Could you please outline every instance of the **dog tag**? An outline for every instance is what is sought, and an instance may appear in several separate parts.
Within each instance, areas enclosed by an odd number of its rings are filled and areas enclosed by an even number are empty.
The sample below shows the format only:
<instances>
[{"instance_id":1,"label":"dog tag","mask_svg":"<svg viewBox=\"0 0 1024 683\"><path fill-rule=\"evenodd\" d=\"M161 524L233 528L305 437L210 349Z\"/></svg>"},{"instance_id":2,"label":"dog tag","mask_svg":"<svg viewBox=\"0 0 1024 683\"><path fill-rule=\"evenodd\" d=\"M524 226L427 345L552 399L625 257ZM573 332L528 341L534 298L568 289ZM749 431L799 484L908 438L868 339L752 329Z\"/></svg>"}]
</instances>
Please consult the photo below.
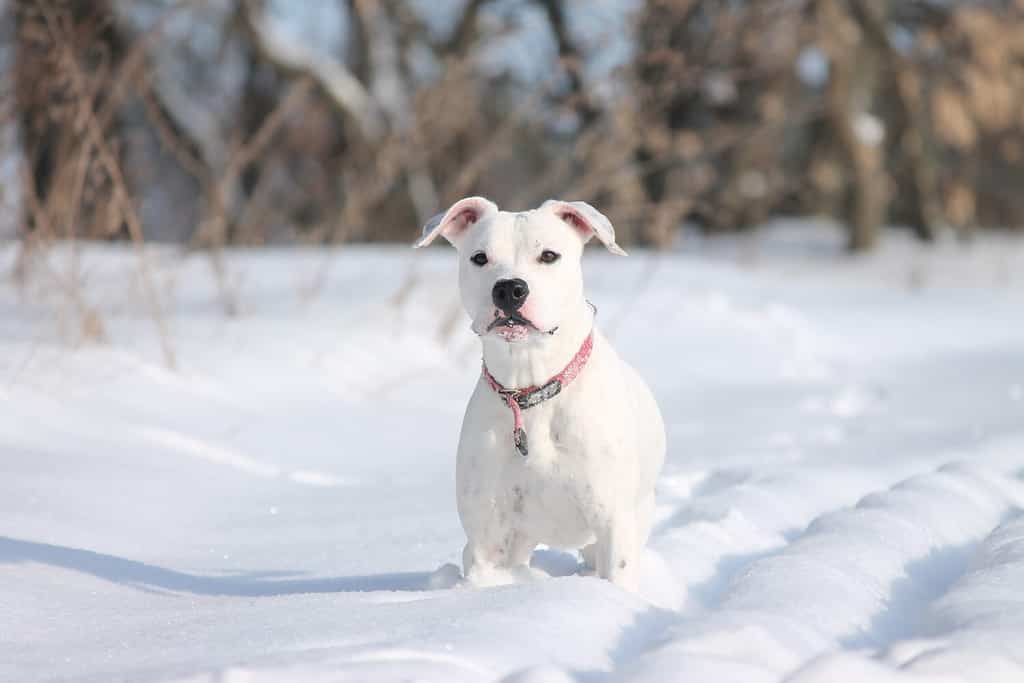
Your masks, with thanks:
<instances>
[{"instance_id":1,"label":"dog tag","mask_svg":"<svg viewBox=\"0 0 1024 683\"><path fill-rule=\"evenodd\" d=\"M520 427L516 431L514 437L514 442L517 449L524 458L528 455L528 446L527 435L524 429Z\"/></svg>"}]
</instances>

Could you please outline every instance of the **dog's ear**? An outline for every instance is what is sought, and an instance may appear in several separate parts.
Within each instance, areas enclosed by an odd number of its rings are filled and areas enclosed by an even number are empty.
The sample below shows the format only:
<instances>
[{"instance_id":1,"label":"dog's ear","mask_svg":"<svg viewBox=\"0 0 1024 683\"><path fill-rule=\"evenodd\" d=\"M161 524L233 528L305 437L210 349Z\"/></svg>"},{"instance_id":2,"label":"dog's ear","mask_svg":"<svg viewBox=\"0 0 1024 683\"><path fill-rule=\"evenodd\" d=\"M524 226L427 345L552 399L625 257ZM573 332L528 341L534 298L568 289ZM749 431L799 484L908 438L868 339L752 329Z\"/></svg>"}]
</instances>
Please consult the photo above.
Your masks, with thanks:
<instances>
[{"instance_id":1,"label":"dog's ear","mask_svg":"<svg viewBox=\"0 0 1024 683\"><path fill-rule=\"evenodd\" d=\"M574 201L547 200L541 207L552 212L576 231L586 244L595 235L611 253L623 256L628 254L616 243L614 229L609 219L586 202Z\"/></svg>"},{"instance_id":2,"label":"dog's ear","mask_svg":"<svg viewBox=\"0 0 1024 683\"><path fill-rule=\"evenodd\" d=\"M485 217L498 212L498 206L484 197L475 196L462 199L453 204L446 212L436 215L423 226L422 236L413 244L414 248L420 248L428 245L433 242L438 235L444 236L453 246L457 246L458 241L468 228Z\"/></svg>"}]
</instances>

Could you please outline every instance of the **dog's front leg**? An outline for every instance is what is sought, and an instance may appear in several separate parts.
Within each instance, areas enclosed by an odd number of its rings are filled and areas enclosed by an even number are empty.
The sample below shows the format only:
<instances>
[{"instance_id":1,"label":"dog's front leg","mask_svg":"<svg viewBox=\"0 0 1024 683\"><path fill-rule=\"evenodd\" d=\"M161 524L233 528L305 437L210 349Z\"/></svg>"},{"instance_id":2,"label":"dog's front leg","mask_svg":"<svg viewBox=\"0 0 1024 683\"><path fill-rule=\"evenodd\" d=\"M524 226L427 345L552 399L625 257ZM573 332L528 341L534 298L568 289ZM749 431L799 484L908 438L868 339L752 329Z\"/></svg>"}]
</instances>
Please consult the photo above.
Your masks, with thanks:
<instances>
[{"instance_id":1,"label":"dog's front leg","mask_svg":"<svg viewBox=\"0 0 1024 683\"><path fill-rule=\"evenodd\" d=\"M463 562L464 576L471 582L478 585L486 585L506 583L510 575L503 573L499 570L511 570L515 575L523 577L532 576L529 566L529 559L537 543L518 530L506 528L497 533L489 536L485 539L470 537L463 551Z\"/></svg>"},{"instance_id":2,"label":"dog's front leg","mask_svg":"<svg viewBox=\"0 0 1024 683\"><path fill-rule=\"evenodd\" d=\"M487 574L496 564L483 545L470 539L467 542L463 550L463 574L466 579L470 581L477 579L479 574Z\"/></svg>"},{"instance_id":3,"label":"dog's front leg","mask_svg":"<svg viewBox=\"0 0 1024 683\"><path fill-rule=\"evenodd\" d=\"M635 525L629 511L624 511L614 517L598 532L594 552L596 563L596 570L599 577L606 579L628 591L636 592L638 588L638 551Z\"/></svg>"}]
</instances>

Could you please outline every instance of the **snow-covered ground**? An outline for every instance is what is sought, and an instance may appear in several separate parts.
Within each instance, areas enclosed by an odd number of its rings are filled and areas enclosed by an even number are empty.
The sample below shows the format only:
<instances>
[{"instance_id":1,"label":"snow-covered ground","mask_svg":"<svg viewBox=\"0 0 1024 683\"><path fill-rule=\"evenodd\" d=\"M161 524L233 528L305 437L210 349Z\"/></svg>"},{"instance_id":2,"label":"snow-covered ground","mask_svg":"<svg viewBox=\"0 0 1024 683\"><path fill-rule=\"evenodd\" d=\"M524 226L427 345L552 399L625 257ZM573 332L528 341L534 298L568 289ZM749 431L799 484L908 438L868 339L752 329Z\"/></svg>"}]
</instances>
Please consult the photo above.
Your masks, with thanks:
<instances>
[{"instance_id":1,"label":"snow-covered ground","mask_svg":"<svg viewBox=\"0 0 1024 683\"><path fill-rule=\"evenodd\" d=\"M588 289L605 331L651 383L665 414L670 445L640 597L596 579L574 576L575 557L541 549L533 562L554 578L492 589L459 588L453 570L464 542L453 502L454 450L464 402L480 368L476 342L457 315L453 252L358 246L336 251L232 251L225 263L240 314L226 317L206 258L152 251L179 369L165 369L131 251L91 246L80 258L85 300L98 302L108 342L73 347L65 296L44 273L25 290L0 286L0 680L257 682L341 680L530 681L1022 681L1024 671L1024 243L994 238L925 250L893 236L877 255L852 260L838 255L835 239L779 225L752 241L688 242L679 252L616 258L592 249L587 255ZM16 250L0 247L0 268L8 272Z\"/></svg>"}]
</instances>

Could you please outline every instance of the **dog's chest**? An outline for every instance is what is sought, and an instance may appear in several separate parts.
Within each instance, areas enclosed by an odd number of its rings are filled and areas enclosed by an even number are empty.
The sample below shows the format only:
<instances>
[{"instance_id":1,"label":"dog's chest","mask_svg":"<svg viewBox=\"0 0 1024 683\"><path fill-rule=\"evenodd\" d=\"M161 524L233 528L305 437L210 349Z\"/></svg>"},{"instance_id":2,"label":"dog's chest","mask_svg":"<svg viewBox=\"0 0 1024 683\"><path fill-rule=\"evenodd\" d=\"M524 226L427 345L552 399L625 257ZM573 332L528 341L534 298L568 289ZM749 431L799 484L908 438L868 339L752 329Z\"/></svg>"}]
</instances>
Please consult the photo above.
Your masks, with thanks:
<instances>
[{"instance_id":1,"label":"dog's chest","mask_svg":"<svg viewBox=\"0 0 1024 683\"><path fill-rule=\"evenodd\" d=\"M536 541L559 547L574 547L586 542L589 535L589 513L595 508L595 493L590 470L592 454L587 451L584 439L580 438L568 412L563 406L541 404L525 412L524 421L529 441L529 453L524 457L506 443L505 457L499 456L506 495L504 501L505 513L515 526L523 525L539 536Z\"/></svg>"},{"instance_id":2,"label":"dog's chest","mask_svg":"<svg viewBox=\"0 0 1024 683\"><path fill-rule=\"evenodd\" d=\"M484 537L510 530L519 531L535 542L563 548L577 548L593 541L593 528L605 517L620 482L613 453L615 420L606 410L601 384L593 384L600 366L593 357L585 373L554 396L522 410L522 423L527 436L528 454L524 457L514 446L515 413L504 400L482 381L471 401L461 434L457 471L459 508L465 525Z\"/></svg>"}]
</instances>

